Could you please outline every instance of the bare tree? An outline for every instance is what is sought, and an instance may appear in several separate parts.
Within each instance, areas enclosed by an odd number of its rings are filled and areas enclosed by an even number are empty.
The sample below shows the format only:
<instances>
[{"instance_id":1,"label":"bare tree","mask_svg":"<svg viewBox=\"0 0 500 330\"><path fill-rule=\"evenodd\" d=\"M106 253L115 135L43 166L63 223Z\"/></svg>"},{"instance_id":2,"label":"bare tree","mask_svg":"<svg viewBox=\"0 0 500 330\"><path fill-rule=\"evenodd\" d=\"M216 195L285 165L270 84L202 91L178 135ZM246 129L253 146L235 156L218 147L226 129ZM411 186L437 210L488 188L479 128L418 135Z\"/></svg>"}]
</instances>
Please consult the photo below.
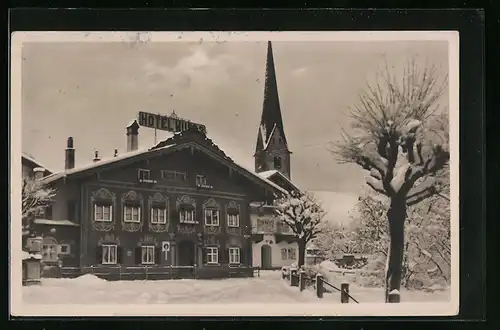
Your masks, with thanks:
<instances>
[{"instance_id":1,"label":"bare tree","mask_svg":"<svg viewBox=\"0 0 500 330\"><path fill-rule=\"evenodd\" d=\"M280 199L275 202L277 218L282 221L284 225L289 226L297 238L298 250L299 255L298 260L298 266L304 266L306 245L316 237L322 231L322 221L325 214L324 211L318 202L311 194L305 193L299 193L294 192Z\"/></svg>"},{"instance_id":2,"label":"bare tree","mask_svg":"<svg viewBox=\"0 0 500 330\"><path fill-rule=\"evenodd\" d=\"M366 182L373 190L388 197L390 201L387 217L389 228L389 243L385 285L385 294L387 303L389 292L400 289L404 251L404 229L408 206L414 205L436 193L436 182L434 175L445 167L449 159L448 142L448 132L433 127L432 121L436 119L435 113L439 108L438 101L447 85L447 77L439 82L435 67L426 65L422 69L413 58L408 63L400 79L386 64L385 70L378 75L374 84L367 84L366 90L359 95L359 102L350 109L353 133L343 132L344 141L336 146L335 152L340 162L349 162L357 164L371 173Z\"/></svg>"},{"instance_id":3,"label":"bare tree","mask_svg":"<svg viewBox=\"0 0 500 330\"><path fill-rule=\"evenodd\" d=\"M51 200L55 195L55 189L46 186L38 180L30 179L22 179L22 214L23 232L23 236L31 235L33 228L33 219L41 215Z\"/></svg>"}]
</instances>

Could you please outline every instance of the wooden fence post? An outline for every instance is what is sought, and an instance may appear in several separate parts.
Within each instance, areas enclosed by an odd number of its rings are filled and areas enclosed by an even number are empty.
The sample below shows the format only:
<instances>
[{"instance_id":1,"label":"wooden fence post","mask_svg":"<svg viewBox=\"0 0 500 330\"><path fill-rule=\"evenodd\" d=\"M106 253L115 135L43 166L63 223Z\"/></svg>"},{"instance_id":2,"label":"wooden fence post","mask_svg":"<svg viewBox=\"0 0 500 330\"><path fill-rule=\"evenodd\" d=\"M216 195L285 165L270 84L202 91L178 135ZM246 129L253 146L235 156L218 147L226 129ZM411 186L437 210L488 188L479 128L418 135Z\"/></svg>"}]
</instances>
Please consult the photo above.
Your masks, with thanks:
<instances>
[{"instance_id":1,"label":"wooden fence post","mask_svg":"<svg viewBox=\"0 0 500 330\"><path fill-rule=\"evenodd\" d=\"M397 290L395 289L391 291L388 296L388 302L391 303L400 303L400 292Z\"/></svg>"},{"instance_id":2,"label":"wooden fence post","mask_svg":"<svg viewBox=\"0 0 500 330\"><path fill-rule=\"evenodd\" d=\"M349 283L344 281L341 285L341 303L349 303Z\"/></svg>"},{"instance_id":3,"label":"wooden fence post","mask_svg":"<svg viewBox=\"0 0 500 330\"><path fill-rule=\"evenodd\" d=\"M298 273L297 269L294 269L290 271L290 285L296 287L294 286L298 286Z\"/></svg>"},{"instance_id":4,"label":"wooden fence post","mask_svg":"<svg viewBox=\"0 0 500 330\"><path fill-rule=\"evenodd\" d=\"M299 289L301 293L304 289L305 291L306 278L306 274L304 270L301 270L299 274Z\"/></svg>"},{"instance_id":5,"label":"wooden fence post","mask_svg":"<svg viewBox=\"0 0 500 330\"><path fill-rule=\"evenodd\" d=\"M319 274L317 274L316 279L316 294L318 298L323 298L323 290L324 292L323 285L323 276Z\"/></svg>"}]
</instances>

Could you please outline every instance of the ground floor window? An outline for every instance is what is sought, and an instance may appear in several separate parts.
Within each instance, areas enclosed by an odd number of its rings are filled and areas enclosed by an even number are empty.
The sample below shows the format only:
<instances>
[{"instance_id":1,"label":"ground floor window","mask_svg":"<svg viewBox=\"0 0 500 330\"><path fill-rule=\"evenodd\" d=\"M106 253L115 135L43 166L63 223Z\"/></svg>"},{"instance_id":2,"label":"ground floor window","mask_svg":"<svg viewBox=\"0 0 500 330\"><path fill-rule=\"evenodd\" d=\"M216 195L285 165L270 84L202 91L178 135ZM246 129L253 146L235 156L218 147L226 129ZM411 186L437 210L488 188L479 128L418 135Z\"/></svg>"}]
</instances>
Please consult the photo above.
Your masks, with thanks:
<instances>
[{"instance_id":1,"label":"ground floor window","mask_svg":"<svg viewBox=\"0 0 500 330\"><path fill-rule=\"evenodd\" d=\"M154 264L155 262L155 246L151 246L142 246L141 261L142 264Z\"/></svg>"},{"instance_id":2,"label":"ground floor window","mask_svg":"<svg viewBox=\"0 0 500 330\"><path fill-rule=\"evenodd\" d=\"M207 247L207 263L210 264L217 264L218 262L218 248L214 247Z\"/></svg>"},{"instance_id":3,"label":"ground floor window","mask_svg":"<svg viewBox=\"0 0 500 330\"><path fill-rule=\"evenodd\" d=\"M281 250L281 254L282 260L296 260L296 249L294 248L282 248Z\"/></svg>"},{"instance_id":4,"label":"ground floor window","mask_svg":"<svg viewBox=\"0 0 500 330\"><path fill-rule=\"evenodd\" d=\"M102 264L117 264L117 245L102 245Z\"/></svg>"},{"instance_id":5,"label":"ground floor window","mask_svg":"<svg viewBox=\"0 0 500 330\"><path fill-rule=\"evenodd\" d=\"M54 243L54 244L48 243L50 244L44 244L43 247L42 258L44 262L57 262L58 260L58 245Z\"/></svg>"},{"instance_id":6,"label":"ground floor window","mask_svg":"<svg viewBox=\"0 0 500 330\"><path fill-rule=\"evenodd\" d=\"M232 264L240 264L240 248L229 248L229 263Z\"/></svg>"}]
</instances>

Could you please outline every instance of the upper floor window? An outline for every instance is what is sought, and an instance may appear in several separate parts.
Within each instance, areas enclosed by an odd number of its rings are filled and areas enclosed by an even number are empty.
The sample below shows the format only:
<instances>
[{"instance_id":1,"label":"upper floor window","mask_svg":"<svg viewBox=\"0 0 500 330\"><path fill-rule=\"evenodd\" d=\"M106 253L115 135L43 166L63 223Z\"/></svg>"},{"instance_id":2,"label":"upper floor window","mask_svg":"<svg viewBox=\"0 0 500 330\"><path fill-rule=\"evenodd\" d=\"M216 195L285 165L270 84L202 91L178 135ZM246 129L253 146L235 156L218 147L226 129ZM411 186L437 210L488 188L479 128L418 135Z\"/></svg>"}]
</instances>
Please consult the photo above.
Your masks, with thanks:
<instances>
[{"instance_id":1,"label":"upper floor window","mask_svg":"<svg viewBox=\"0 0 500 330\"><path fill-rule=\"evenodd\" d=\"M228 227L239 227L239 214L235 213L228 213L227 215Z\"/></svg>"},{"instance_id":2,"label":"upper floor window","mask_svg":"<svg viewBox=\"0 0 500 330\"><path fill-rule=\"evenodd\" d=\"M151 223L154 224L165 224L166 222L167 213L167 209L165 208L153 207L151 210Z\"/></svg>"},{"instance_id":3,"label":"upper floor window","mask_svg":"<svg viewBox=\"0 0 500 330\"><path fill-rule=\"evenodd\" d=\"M163 170L161 171L162 179L169 181L176 182L181 182L186 181L187 177L187 176L186 172L180 172L168 170Z\"/></svg>"},{"instance_id":4,"label":"upper floor window","mask_svg":"<svg viewBox=\"0 0 500 330\"><path fill-rule=\"evenodd\" d=\"M108 204L96 203L94 206L94 219L95 221L106 222L111 222L112 220L112 205Z\"/></svg>"},{"instance_id":5,"label":"upper floor window","mask_svg":"<svg viewBox=\"0 0 500 330\"><path fill-rule=\"evenodd\" d=\"M139 169L138 172L138 177L139 181L150 180L150 170L144 169Z\"/></svg>"},{"instance_id":6,"label":"upper floor window","mask_svg":"<svg viewBox=\"0 0 500 330\"><path fill-rule=\"evenodd\" d=\"M205 225L208 226L219 226L219 210L217 209L205 209Z\"/></svg>"},{"instance_id":7,"label":"upper floor window","mask_svg":"<svg viewBox=\"0 0 500 330\"><path fill-rule=\"evenodd\" d=\"M205 176L201 175L197 175L196 178L196 185L199 186L206 186L207 184L207 180Z\"/></svg>"},{"instance_id":8,"label":"upper floor window","mask_svg":"<svg viewBox=\"0 0 500 330\"><path fill-rule=\"evenodd\" d=\"M278 170L280 170L282 167L282 161L281 157L277 156L275 156L274 159L274 168Z\"/></svg>"},{"instance_id":9,"label":"upper floor window","mask_svg":"<svg viewBox=\"0 0 500 330\"><path fill-rule=\"evenodd\" d=\"M140 221L140 208L139 206L131 205L125 205L124 208L124 221L127 222L139 223Z\"/></svg>"},{"instance_id":10,"label":"upper floor window","mask_svg":"<svg viewBox=\"0 0 500 330\"><path fill-rule=\"evenodd\" d=\"M195 217L195 213L194 209L181 208L179 211L179 219L181 223L196 223Z\"/></svg>"}]
</instances>

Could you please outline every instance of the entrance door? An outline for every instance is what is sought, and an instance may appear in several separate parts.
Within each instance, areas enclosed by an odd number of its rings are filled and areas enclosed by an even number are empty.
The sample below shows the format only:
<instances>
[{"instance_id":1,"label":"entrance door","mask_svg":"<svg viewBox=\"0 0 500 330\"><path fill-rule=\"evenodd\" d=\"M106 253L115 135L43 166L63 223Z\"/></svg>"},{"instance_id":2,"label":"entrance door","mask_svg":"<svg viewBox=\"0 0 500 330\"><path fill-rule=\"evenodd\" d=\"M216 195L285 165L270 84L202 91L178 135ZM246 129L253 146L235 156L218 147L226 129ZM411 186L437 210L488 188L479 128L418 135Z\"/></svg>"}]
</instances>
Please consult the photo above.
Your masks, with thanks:
<instances>
[{"instance_id":1,"label":"entrance door","mask_svg":"<svg viewBox=\"0 0 500 330\"><path fill-rule=\"evenodd\" d=\"M261 246L261 268L264 269L268 269L272 268L272 259L271 248L270 246L266 244Z\"/></svg>"},{"instance_id":2,"label":"entrance door","mask_svg":"<svg viewBox=\"0 0 500 330\"><path fill-rule=\"evenodd\" d=\"M180 266L194 266L195 262L195 246L194 242L187 240L179 243L177 247L178 251L178 256L179 256L178 260Z\"/></svg>"}]
</instances>

